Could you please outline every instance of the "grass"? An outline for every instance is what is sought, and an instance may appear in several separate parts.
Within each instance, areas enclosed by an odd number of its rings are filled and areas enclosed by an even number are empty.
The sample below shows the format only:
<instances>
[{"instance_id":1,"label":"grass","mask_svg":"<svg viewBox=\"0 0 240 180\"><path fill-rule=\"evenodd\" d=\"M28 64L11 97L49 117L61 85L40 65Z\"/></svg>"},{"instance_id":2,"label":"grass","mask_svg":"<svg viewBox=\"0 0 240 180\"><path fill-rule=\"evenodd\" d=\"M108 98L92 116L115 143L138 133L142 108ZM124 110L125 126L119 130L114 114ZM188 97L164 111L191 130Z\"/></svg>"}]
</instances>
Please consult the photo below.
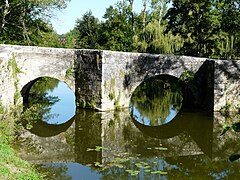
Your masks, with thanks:
<instances>
[{"instance_id":1,"label":"grass","mask_svg":"<svg viewBox=\"0 0 240 180\"><path fill-rule=\"evenodd\" d=\"M11 143L14 141L15 137L14 135L17 129L15 125L16 117L17 117L16 112L8 113L10 112L5 112L1 114L0 115L0 179L19 180L35 180L43 179L43 178L34 168L30 163L19 158L16 154L13 148Z\"/></svg>"}]
</instances>

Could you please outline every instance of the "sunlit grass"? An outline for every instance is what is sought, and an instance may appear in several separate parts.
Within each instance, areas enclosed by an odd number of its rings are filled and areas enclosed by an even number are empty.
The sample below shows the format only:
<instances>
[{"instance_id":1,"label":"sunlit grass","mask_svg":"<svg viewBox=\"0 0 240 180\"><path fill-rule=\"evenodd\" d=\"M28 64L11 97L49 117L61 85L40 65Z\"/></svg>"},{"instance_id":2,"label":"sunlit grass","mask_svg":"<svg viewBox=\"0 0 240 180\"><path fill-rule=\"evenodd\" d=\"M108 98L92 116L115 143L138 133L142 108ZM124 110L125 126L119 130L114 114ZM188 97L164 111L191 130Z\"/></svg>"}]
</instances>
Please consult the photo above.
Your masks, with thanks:
<instances>
[{"instance_id":1,"label":"sunlit grass","mask_svg":"<svg viewBox=\"0 0 240 180\"><path fill-rule=\"evenodd\" d=\"M4 114L0 114L0 179L8 179L15 180L13 179L24 180L28 179L31 180L35 180L42 179L42 177L35 171L33 166L32 166L27 162L19 158L14 151L12 147L11 143L14 139L14 135L16 128L14 124L16 119L16 116L11 116L14 114L8 113L2 113Z\"/></svg>"}]
</instances>

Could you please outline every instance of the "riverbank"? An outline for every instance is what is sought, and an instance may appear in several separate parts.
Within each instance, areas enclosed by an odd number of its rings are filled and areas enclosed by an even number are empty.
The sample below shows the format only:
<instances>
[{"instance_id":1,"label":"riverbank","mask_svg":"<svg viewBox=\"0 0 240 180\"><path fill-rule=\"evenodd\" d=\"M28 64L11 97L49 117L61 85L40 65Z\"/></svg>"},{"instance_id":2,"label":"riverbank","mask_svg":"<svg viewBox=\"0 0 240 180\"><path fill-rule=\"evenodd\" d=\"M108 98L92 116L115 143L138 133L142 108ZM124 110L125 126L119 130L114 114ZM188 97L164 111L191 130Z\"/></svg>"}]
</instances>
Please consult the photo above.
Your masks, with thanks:
<instances>
[{"instance_id":1,"label":"riverbank","mask_svg":"<svg viewBox=\"0 0 240 180\"><path fill-rule=\"evenodd\" d=\"M1 109L0 114L0 179L12 179L10 180L21 179L38 180L43 178L35 169L32 165L16 156L16 153L13 147L13 143L15 139L15 134L16 132L18 127L16 127L15 123L17 119L17 117L19 117L18 113L14 111L9 111L7 112Z\"/></svg>"}]
</instances>

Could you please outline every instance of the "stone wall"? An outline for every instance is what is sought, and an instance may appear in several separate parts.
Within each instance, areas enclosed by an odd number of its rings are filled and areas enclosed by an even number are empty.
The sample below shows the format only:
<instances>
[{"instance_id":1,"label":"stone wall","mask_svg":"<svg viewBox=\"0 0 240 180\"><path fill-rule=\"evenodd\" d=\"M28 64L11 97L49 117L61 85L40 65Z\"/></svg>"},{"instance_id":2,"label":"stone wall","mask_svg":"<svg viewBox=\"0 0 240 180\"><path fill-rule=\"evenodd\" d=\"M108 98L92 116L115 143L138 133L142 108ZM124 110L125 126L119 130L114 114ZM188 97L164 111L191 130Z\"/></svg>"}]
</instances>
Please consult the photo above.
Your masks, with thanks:
<instances>
[{"instance_id":1,"label":"stone wall","mask_svg":"<svg viewBox=\"0 0 240 180\"><path fill-rule=\"evenodd\" d=\"M9 49L6 48L2 49L1 47L0 52L0 93L0 101L3 106L7 106L9 104L14 104L14 92L15 94L14 80L12 74L12 68L9 63Z\"/></svg>"},{"instance_id":2,"label":"stone wall","mask_svg":"<svg viewBox=\"0 0 240 180\"><path fill-rule=\"evenodd\" d=\"M1 92L0 99L2 100L2 104L5 106L14 104L14 98L16 102L16 96L19 96L20 99L21 97L20 91L24 96L24 92L27 91L28 85L30 83L38 78L48 76L66 82L73 91L75 91L75 78L69 76L68 71L73 70L74 72L75 50L69 49L53 48L49 48L26 46L27 47L20 46L4 45L0 45L0 64L1 62L0 87Z\"/></svg>"},{"instance_id":3,"label":"stone wall","mask_svg":"<svg viewBox=\"0 0 240 180\"><path fill-rule=\"evenodd\" d=\"M103 51L102 59L102 104L101 109L105 110L117 108L128 107L130 100L132 94L137 86L146 79L157 75L166 74L179 78L184 72L189 71L196 73L198 70L206 60L206 58L198 58L182 56L166 55L155 55L149 54L131 53L117 52L107 51Z\"/></svg>"},{"instance_id":4,"label":"stone wall","mask_svg":"<svg viewBox=\"0 0 240 180\"><path fill-rule=\"evenodd\" d=\"M214 91L214 111L218 111L222 109L222 108L226 108L230 110L231 111L240 111L240 61L220 60L216 60L215 62L215 66Z\"/></svg>"},{"instance_id":5,"label":"stone wall","mask_svg":"<svg viewBox=\"0 0 240 180\"><path fill-rule=\"evenodd\" d=\"M76 96L77 106L79 106L85 108L87 107L96 109L101 110L102 95L101 91L102 75L102 52L97 50L76 50L76 54L75 69L75 74L76 92Z\"/></svg>"}]
</instances>

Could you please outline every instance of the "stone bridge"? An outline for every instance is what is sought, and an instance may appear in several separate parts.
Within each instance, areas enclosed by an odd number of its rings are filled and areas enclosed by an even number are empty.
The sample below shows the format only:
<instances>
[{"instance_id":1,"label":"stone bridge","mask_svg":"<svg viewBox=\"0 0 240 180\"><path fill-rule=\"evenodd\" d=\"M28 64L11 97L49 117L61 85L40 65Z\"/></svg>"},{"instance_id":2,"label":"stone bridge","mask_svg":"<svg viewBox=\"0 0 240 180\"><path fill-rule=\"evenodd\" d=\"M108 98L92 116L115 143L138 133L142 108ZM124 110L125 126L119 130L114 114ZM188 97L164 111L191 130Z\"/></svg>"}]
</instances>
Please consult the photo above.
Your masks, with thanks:
<instances>
[{"instance_id":1,"label":"stone bridge","mask_svg":"<svg viewBox=\"0 0 240 180\"><path fill-rule=\"evenodd\" d=\"M218 111L226 105L230 105L230 110L239 110L240 102L240 61L220 60L215 60L204 58L171 55L135 53L117 52L102 50L70 49L50 48L24 46L4 45L0 45L0 91L1 89L0 100L2 105L6 106L15 104L24 101L32 84L40 78L46 76L58 79L68 84L71 89L75 92L77 105L81 107L90 107L101 111L105 111L119 108L128 107L131 96L135 89L140 83L149 78L160 75L169 75L179 78L190 72L194 73L198 89L202 89L197 99L208 99L209 104L212 104L213 111Z\"/></svg>"}]
</instances>

